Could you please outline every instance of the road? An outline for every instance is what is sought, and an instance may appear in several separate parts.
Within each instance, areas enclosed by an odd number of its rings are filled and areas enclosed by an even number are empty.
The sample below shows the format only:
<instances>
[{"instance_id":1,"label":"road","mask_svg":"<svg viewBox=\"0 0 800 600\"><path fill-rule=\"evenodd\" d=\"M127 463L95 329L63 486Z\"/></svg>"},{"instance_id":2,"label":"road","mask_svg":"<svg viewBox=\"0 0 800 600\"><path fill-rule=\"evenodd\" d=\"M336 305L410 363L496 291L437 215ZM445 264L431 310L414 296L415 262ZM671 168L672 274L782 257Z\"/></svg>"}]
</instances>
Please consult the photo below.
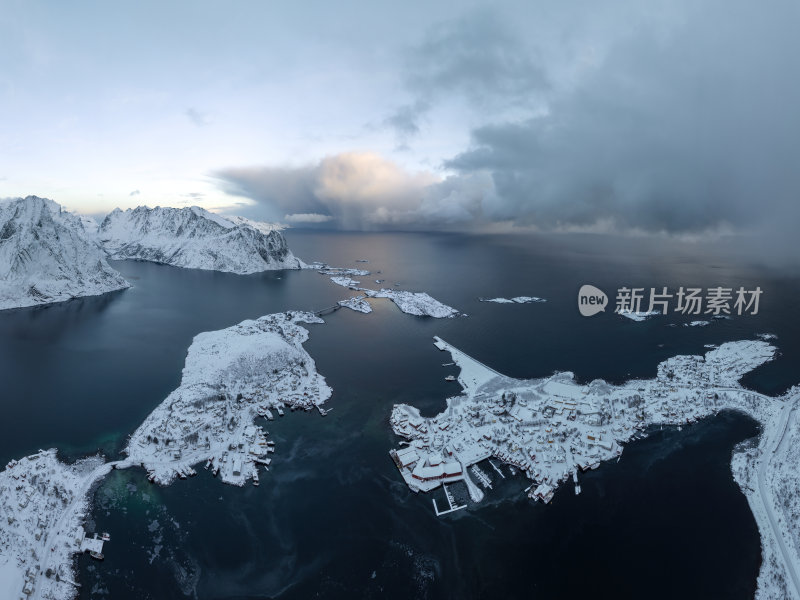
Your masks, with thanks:
<instances>
[{"instance_id":1,"label":"road","mask_svg":"<svg viewBox=\"0 0 800 600\"><path fill-rule=\"evenodd\" d=\"M92 486L100 479L104 477L111 471L113 467L122 462L111 462L100 465L88 474L83 481L80 488L76 490L72 501L62 512L60 517L49 530L48 534L43 537L37 552L41 561L39 577L33 593L28 600L39 600L44 587L43 583L46 579L44 575L49 567L58 570L58 564L53 564L59 555L49 550L62 542L63 528L74 515L75 511L79 509L84 501L88 501L87 495Z\"/></svg>"},{"instance_id":2,"label":"road","mask_svg":"<svg viewBox=\"0 0 800 600\"><path fill-rule=\"evenodd\" d=\"M785 445L787 438L783 433L792 416L798 399L793 397L786 405L781 412L778 425L773 431L773 439L765 440L764 448L757 471L757 483L761 501L763 505L783 559L787 576L787 585L793 587L795 597L800 599L800 580L796 571L793 556L784 539L785 532L780 526L773 510L773 505L770 490L765 481L766 468L781 446Z\"/></svg>"}]
</instances>

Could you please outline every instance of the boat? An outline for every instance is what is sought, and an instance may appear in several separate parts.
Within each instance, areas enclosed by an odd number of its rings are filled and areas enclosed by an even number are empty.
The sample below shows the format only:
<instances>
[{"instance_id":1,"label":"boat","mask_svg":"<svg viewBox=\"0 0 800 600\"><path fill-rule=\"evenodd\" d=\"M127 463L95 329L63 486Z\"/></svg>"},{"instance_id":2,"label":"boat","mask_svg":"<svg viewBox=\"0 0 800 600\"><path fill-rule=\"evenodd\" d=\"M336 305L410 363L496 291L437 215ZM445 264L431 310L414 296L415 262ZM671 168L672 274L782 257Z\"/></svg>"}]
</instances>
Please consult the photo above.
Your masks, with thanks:
<instances>
[{"instance_id":1,"label":"boat","mask_svg":"<svg viewBox=\"0 0 800 600\"><path fill-rule=\"evenodd\" d=\"M90 555L93 559L101 561L104 560L104 556L102 553L95 551L90 551Z\"/></svg>"},{"instance_id":2,"label":"boat","mask_svg":"<svg viewBox=\"0 0 800 600\"><path fill-rule=\"evenodd\" d=\"M284 416L285 413L281 407L277 407L277 409L276 409L279 416Z\"/></svg>"},{"instance_id":3,"label":"boat","mask_svg":"<svg viewBox=\"0 0 800 600\"><path fill-rule=\"evenodd\" d=\"M445 381L451 382L456 381L456 377L453 375L447 375L449 376L445 377Z\"/></svg>"},{"instance_id":4,"label":"boat","mask_svg":"<svg viewBox=\"0 0 800 600\"><path fill-rule=\"evenodd\" d=\"M110 541L110 534L106 532L103 532L100 539L106 542Z\"/></svg>"}]
</instances>

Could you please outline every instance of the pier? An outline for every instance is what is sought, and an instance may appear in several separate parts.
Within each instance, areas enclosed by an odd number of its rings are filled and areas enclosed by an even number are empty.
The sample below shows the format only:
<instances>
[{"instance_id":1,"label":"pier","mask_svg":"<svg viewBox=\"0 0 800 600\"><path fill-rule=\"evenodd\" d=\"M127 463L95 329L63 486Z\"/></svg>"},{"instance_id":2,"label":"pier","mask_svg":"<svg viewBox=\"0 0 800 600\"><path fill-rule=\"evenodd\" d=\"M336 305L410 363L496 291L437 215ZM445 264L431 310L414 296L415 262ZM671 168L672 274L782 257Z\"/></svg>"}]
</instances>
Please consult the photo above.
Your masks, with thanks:
<instances>
[{"instance_id":1,"label":"pier","mask_svg":"<svg viewBox=\"0 0 800 600\"><path fill-rule=\"evenodd\" d=\"M472 464L471 470L473 474L483 486L484 488L488 489L492 489L491 478L483 471L480 468L477 464Z\"/></svg>"},{"instance_id":2,"label":"pier","mask_svg":"<svg viewBox=\"0 0 800 600\"><path fill-rule=\"evenodd\" d=\"M490 465L491 465L498 474L505 480L505 476L500 469L493 461L489 460Z\"/></svg>"},{"instance_id":3,"label":"pier","mask_svg":"<svg viewBox=\"0 0 800 600\"><path fill-rule=\"evenodd\" d=\"M98 560L102 560L103 556L102 549L103 551L104 542L110 539L106 533L101 538L95 533L90 539L84 531L84 537L80 544L80 552L89 552L92 557Z\"/></svg>"},{"instance_id":4,"label":"pier","mask_svg":"<svg viewBox=\"0 0 800 600\"><path fill-rule=\"evenodd\" d=\"M435 497L432 500L434 509L437 516L441 516L447 514L466 508L467 506L466 504L462 505L457 505L451 491L447 487L444 483L443 486L445 494L449 507L450 508L442 511L441 512L438 508Z\"/></svg>"}]
</instances>

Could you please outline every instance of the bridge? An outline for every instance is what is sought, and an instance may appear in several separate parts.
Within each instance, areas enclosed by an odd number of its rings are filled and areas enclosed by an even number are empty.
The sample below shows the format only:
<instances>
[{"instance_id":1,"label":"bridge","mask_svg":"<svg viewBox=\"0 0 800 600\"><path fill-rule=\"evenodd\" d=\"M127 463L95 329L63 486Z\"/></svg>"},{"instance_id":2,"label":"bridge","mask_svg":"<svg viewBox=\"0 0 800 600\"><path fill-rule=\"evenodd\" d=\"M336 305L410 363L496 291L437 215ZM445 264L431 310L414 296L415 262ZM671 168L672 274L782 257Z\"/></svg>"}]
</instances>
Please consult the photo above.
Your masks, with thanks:
<instances>
[{"instance_id":1,"label":"bridge","mask_svg":"<svg viewBox=\"0 0 800 600\"><path fill-rule=\"evenodd\" d=\"M315 315L319 317L330 314L342 308L342 306L338 304L332 306L321 309L313 312Z\"/></svg>"}]
</instances>

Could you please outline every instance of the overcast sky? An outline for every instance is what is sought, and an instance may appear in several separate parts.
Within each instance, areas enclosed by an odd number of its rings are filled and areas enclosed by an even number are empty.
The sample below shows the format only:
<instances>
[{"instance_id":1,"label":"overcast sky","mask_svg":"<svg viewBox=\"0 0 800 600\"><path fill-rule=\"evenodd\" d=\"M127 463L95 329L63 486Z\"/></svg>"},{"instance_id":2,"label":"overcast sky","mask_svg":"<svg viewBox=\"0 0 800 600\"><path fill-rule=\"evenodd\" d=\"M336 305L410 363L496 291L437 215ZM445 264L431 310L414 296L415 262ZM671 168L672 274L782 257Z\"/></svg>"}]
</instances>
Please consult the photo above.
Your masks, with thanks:
<instances>
[{"instance_id":1,"label":"overcast sky","mask_svg":"<svg viewBox=\"0 0 800 600\"><path fill-rule=\"evenodd\" d=\"M0 196L45 195L75 210L94 214L137 205L192 205L295 225L352 229L523 229L697 233L759 229L789 234L800 221L800 10L798 2L665 1L551 2L283 2L45 2L0 0Z\"/></svg>"}]
</instances>

